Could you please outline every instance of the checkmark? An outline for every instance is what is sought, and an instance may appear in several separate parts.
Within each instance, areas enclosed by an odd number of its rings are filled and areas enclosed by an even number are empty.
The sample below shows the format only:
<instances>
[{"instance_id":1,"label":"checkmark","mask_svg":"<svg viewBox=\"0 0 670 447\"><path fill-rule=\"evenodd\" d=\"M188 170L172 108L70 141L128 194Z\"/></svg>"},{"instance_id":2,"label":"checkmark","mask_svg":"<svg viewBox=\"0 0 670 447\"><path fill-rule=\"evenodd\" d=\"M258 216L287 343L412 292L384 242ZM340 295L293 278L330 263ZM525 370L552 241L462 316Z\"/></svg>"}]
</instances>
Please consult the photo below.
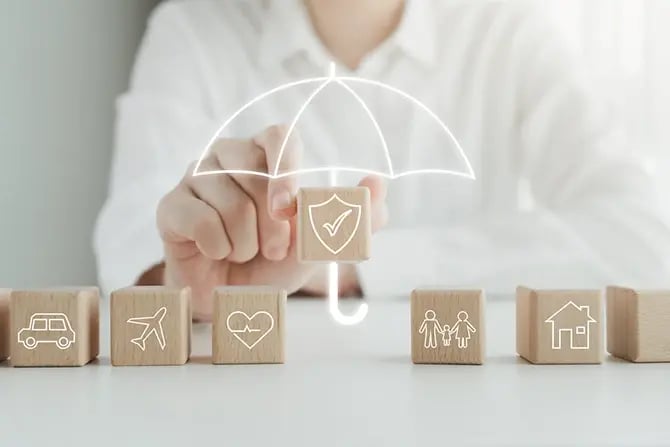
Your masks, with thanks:
<instances>
[{"instance_id":1,"label":"checkmark","mask_svg":"<svg viewBox=\"0 0 670 447\"><path fill-rule=\"evenodd\" d=\"M353 211L352 209L348 209L339 215L335 220L335 221L331 223L327 222L322 225L327 231L331 237L335 236L339 230L341 226L344 221Z\"/></svg>"}]
</instances>

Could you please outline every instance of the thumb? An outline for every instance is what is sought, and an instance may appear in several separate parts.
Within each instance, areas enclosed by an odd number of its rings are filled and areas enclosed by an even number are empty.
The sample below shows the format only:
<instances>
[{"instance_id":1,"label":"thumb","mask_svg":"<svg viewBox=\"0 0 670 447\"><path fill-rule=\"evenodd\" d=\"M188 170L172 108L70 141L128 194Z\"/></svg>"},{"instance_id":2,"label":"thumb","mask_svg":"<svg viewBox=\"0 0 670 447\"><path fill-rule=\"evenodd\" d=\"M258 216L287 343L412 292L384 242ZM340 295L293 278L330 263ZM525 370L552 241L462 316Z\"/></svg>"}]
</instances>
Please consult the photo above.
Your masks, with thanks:
<instances>
[{"instance_id":1,"label":"thumb","mask_svg":"<svg viewBox=\"0 0 670 447\"><path fill-rule=\"evenodd\" d=\"M372 230L374 232L385 226L388 220L388 209L386 203L386 198L388 190L387 186L387 182L383 177L371 175L365 177L360 181L358 186L368 188L370 192L370 210Z\"/></svg>"}]
</instances>

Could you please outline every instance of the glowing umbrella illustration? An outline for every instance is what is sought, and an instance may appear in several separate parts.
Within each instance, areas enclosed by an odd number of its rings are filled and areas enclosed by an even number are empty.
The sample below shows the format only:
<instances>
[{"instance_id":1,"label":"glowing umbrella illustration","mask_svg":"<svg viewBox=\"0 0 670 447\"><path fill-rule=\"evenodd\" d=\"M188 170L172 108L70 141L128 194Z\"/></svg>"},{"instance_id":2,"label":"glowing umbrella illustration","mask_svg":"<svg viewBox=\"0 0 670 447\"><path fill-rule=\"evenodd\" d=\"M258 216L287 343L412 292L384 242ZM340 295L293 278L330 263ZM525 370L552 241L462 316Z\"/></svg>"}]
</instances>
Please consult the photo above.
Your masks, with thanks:
<instances>
[{"instance_id":1,"label":"glowing umbrella illustration","mask_svg":"<svg viewBox=\"0 0 670 447\"><path fill-rule=\"evenodd\" d=\"M475 175L467 156L447 125L427 106L417 98L397 88L375 80L349 76L338 76L335 71L335 64L331 62L328 76L305 79L281 85L258 96L241 107L226 120L210 140L195 166L192 176L224 174L233 175L243 174L260 176L270 179L275 179L289 176L313 173L329 173L330 186L336 186L337 173L371 174L391 179L420 174L443 174L475 180ZM311 104L330 87L338 87L337 91L339 95L348 95L360 108L361 115L372 125L372 131L381 151L380 164L366 167L358 165L358 160L353 160L348 164L333 164L303 167L293 170L281 171L280 166L289 139L301 121L306 121L305 114ZM275 95L284 95L293 98L296 105L288 130L284 138L274 167L267 165L267 172L241 169L225 169L209 170L201 169L201 165L215 141L223 136L246 116L255 113L255 106ZM387 91L396 104L415 108L427 125L431 126L434 143L445 156L445 164L458 165L441 168L433 166L414 166L411 160L394 164L392 154L406 154L410 152L407 147L387 141L384 129L390 130L373 113L364 99L366 89ZM332 316L339 324L352 325L361 322L368 313L368 305L364 302L353 315L344 315L338 307L338 263L329 262L328 289L329 310ZM315 145L323 143L315 141ZM272 121L273 118L263 117ZM446 160L450 156L452 160ZM239 126L236 131L240 132Z\"/></svg>"}]
</instances>

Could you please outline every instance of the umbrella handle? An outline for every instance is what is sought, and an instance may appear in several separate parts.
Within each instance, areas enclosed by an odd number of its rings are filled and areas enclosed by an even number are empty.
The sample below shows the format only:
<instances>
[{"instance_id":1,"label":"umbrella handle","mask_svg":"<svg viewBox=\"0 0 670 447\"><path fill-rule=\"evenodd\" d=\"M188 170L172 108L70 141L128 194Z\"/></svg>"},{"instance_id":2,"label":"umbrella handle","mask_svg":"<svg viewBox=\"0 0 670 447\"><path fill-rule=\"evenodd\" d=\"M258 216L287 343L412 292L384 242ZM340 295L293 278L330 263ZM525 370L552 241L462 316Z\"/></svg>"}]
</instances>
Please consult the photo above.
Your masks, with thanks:
<instances>
[{"instance_id":1,"label":"umbrella handle","mask_svg":"<svg viewBox=\"0 0 670 447\"><path fill-rule=\"evenodd\" d=\"M329 310L332 317L339 323L343 325L355 325L364 320L368 312L368 304L363 302L353 315L345 315L340 311L338 297L339 299L339 271L338 264L332 261L329 265L329 292L328 296L329 304Z\"/></svg>"}]
</instances>

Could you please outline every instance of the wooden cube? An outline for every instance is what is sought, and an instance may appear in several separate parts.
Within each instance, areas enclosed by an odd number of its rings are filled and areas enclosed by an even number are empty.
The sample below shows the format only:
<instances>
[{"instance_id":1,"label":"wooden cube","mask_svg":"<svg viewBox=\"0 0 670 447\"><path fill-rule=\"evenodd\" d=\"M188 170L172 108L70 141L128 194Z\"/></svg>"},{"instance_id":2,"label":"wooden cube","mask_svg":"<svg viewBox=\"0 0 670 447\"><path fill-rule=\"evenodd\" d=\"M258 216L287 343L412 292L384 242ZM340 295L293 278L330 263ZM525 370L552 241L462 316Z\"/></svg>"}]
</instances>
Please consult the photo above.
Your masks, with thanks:
<instances>
[{"instance_id":1,"label":"wooden cube","mask_svg":"<svg viewBox=\"0 0 670 447\"><path fill-rule=\"evenodd\" d=\"M214 364L284 363L284 317L286 301L286 291L275 288L247 286L249 287L224 287L215 289L213 307L214 307L212 337L212 360Z\"/></svg>"},{"instance_id":2,"label":"wooden cube","mask_svg":"<svg viewBox=\"0 0 670 447\"><path fill-rule=\"evenodd\" d=\"M352 188L303 188L298 192L297 201L298 216L297 221L297 241L298 259L302 262L358 262L370 258L371 227L370 208L370 191L364 187L354 187Z\"/></svg>"},{"instance_id":3,"label":"wooden cube","mask_svg":"<svg viewBox=\"0 0 670 447\"><path fill-rule=\"evenodd\" d=\"M191 351L191 328L192 324L191 307L191 290L187 288L173 288L157 286L127 287L111 293L110 325L111 329L111 361L114 366L167 365L183 365L188 361Z\"/></svg>"},{"instance_id":4,"label":"wooden cube","mask_svg":"<svg viewBox=\"0 0 670 447\"><path fill-rule=\"evenodd\" d=\"M413 362L419 364L483 364L485 357L485 325L484 318L485 296L483 290L413 290L411 297L411 345Z\"/></svg>"},{"instance_id":5,"label":"wooden cube","mask_svg":"<svg viewBox=\"0 0 670 447\"><path fill-rule=\"evenodd\" d=\"M0 289L0 362L8 358L9 354L9 342L10 338L9 335L10 331L9 308L9 303L11 290L7 289Z\"/></svg>"},{"instance_id":6,"label":"wooden cube","mask_svg":"<svg viewBox=\"0 0 670 447\"><path fill-rule=\"evenodd\" d=\"M607 287L607 351L613 355L634 362L670 362L670 291L643 291L617 287Z\"/></svg>"},{"instance_id":7,"label":"wooden cube","mask_svg":"<svg viewBox=\"0 0 670 447\"><path fill-rule=\"evenodd\" d=\"M84 366L99 355L99 292L97 288L89 288L67 289L66 288L47 290L12 291L10 302L10 361L13 366Z\"/></svg>"},{"instance_id":8,"label":"wooden cube","mask_svg":"<svg viewBox=\"0 0 670 447\"><path fill-rule=\"evenodd\" d=\"M597 290L534 290L520 286L517 290L516 311L516 327L517 351L520 356L534 364L597 364L602 362L603 355L602 320L602 303L601 292Z\"/></svg>"}]
</instances>

